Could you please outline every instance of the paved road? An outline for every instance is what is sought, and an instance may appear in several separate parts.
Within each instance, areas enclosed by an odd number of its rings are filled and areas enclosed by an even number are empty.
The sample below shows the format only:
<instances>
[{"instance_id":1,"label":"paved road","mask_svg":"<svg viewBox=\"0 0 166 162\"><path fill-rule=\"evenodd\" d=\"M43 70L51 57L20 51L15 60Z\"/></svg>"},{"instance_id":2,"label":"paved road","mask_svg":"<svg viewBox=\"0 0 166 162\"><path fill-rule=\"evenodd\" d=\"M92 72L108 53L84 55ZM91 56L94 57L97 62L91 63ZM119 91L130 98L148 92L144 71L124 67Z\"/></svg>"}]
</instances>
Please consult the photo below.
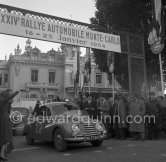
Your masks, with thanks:
<instances>
[{"instance_id":1,"label":"paved road","mask_svg":"<svg viewBox=\"0 0 166 162\"><path fill-rule=\"evenodd\" d=\"M24 137L14 137L15 150L8 156L9 162L166 162L166 139L161 139L158 141L149 141L141 142L143 141L123 140L115 140L111 139L109 140L105 140L102 146L98 148L92 147L89 143L80 144L69 146L69 149L65 152L59 152L55 151L52 143L37 142L32 146L28 146L25 141Z\"/></svg>"}]
</instances>

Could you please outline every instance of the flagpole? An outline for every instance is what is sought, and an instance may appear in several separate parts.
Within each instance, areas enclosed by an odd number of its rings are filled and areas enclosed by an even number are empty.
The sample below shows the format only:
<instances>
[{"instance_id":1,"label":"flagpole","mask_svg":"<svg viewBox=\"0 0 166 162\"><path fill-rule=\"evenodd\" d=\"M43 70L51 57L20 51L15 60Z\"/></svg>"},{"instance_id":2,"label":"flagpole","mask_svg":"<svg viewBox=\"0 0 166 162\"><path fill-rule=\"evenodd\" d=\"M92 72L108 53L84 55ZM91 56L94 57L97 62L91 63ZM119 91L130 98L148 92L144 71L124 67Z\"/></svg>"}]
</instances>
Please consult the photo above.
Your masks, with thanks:
<instances>
[{"instance_id":1,"label":"flagpole","mask_svg":"<svg viewBox=\"0 0 166 162\"><path fill-rule=\"evenodd\" d=\"M91 92L90 87L91 89L91 78L89 73L89 95Z\"/></svg>"},{"instance_id":2,"label":"flagpole","mask_svg":"<svg viewBox=\"0 0 166 162\"><path fill-rule=\"evenodd\" d=\"M114 72L112 72L112 88L113 100L114 102L115 94L115 87L114 76Z\"/></svg>"},{"instance_id":3,"label":"flagpole","mask_svg":"<svg viewBox=\"0 0 166 162\"><path fill-rule=\"evenodd\" d=\"M87 51L86 52L88 56L88 67L89 81L89 95L91 92L91 57L90 48L86 48Z\"/></svg>"},{"instance_id":4,"label":"flagpole","mask_svg":"<svg viewBox=\"0 0 166 162\"><path fill-rule=\"evenodd\" d=\"M164 8L162 6L162 0L153 0L151 1L153 13L152 15L153 21L152 19L149 33L148 40L148 44L150 45L151 51L155 54L159 54L160 73L161 79L161 84L162 94L165 99L164 91L164 87L163 72L162 64L161 51L163 50L164 46L165 33L164 20Z\"/></svg>"},{"instance_id":5,"label":"flagpole","mask_svg":"<svg viewBox=\"0 0 166 162\"><path fill-rule=\"evenodd\" d=\"M162 94L164 97L165 99L164 92L164 84L163 73L162 62L161 53L159 53L159 58L160 70L161 82Z\"/></svg>"}]
</instances>

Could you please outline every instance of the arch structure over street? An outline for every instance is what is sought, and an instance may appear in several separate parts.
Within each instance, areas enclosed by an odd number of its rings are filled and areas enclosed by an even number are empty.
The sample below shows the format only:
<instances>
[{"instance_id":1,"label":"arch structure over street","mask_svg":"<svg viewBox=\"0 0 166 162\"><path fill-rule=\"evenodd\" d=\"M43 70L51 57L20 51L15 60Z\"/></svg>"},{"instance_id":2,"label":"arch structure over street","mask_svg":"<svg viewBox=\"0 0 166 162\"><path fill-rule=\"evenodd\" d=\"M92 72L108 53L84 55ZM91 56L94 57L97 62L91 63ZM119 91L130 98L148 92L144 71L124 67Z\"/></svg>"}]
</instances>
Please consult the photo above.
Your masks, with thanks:
<instances>
[{"instance_id":1,"label":"arch structure over street","mask_svg":"<svg viewBox=\"0 0 166 162\"><path fill-rule=\"evenodd\" d=\"M144 44L143 35L139 35L121 31L107 29L102 27L89 24L72 20L62 18L41 13L23 9L5 5L0 4L0 33L3 34L22 37L35 39L52 42L61 43L77 46L88 48L97 49L108 51L111 51L115 53L127 54L128 64L129 86L129 90L130 94L135 93L139 94L145 97L147 96L147 87L146 72L145 61Z\"/></svg>"}]
</instances>

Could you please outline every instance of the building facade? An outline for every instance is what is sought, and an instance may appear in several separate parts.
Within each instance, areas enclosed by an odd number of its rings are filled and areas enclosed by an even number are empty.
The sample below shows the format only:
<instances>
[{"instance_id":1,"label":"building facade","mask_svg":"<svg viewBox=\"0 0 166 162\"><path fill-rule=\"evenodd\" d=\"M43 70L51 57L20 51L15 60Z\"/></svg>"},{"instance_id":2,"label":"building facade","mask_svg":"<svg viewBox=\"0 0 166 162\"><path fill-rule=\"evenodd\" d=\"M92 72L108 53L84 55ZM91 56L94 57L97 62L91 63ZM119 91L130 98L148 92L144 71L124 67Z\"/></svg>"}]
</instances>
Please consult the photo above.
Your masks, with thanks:
<instances>
[{"instance_id":1,"label":"building facade","mask_svg":"<svg viewBox=\"0 0 166 162\"><path fill-rule=\"evenodd\" d=\"M34 103L38 100L54 98L58 96L61 98L75 98L74 87L74 80L78 64L77 63L79 56L79 66L80 70L79 81L79 86L78 90L81 94L81 88L83 84L84 70L85 63L87 55L81 56L80 47L62 44L60 48L62 49L57 51L52 49L46 53L42 53L38 48L32 48L30 38L26 42L25 50L22 54L19 45L16 47L14 56L11 54L8 61L6 60L0 61L0 90L10 89L14 91L20 90L20 93L14 98L14 102L26 106L26 103L30 102ZM96 64L94 62L91 58L91 79L90 85L87 81L84 86L86 95L90 93L94 96L98 97L101 94L106 97L112 97L112 86L108 80L106 74L99 71ZM120 89L120 87L115 80L115 87Z\"/></svg>"}]
</instances>

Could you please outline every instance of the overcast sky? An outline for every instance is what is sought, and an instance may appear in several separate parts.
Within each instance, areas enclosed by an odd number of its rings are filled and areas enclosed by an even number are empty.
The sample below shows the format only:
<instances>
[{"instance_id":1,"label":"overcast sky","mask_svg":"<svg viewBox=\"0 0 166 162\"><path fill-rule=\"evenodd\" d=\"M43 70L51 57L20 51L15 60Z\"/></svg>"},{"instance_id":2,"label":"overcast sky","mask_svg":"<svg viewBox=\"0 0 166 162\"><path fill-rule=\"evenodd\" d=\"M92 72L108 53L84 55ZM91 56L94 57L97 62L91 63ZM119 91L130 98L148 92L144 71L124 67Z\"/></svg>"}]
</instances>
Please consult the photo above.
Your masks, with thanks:
<instances>
[{"instance_id":1,"label":"overcast sky","mask_svg":"<svg viewBox=\"0 0 166 162\"><path fill-rule=\"evenodd\" d=\"M94 0L1 0L0 3L29 10L47 14L64 18L70 19L87 23L90 23L89 19L94 16L95 10L96 12L95 4ZM9 57L10 53L14 54L14 50L19 43L23 53L25 47L25 43L27 39L28 38L22 38L13 36L9 36L0 34L0 60L5 59L5 55L7 55L7 59ZM56 51L60 44L58 44L49 42L34 40L32 40L32 47L36 47L40 49L42 52L46 52L52 49L53 47ZM82 50L83 55L85 51L86 50Z\"/></svg>"}]
</instances>

